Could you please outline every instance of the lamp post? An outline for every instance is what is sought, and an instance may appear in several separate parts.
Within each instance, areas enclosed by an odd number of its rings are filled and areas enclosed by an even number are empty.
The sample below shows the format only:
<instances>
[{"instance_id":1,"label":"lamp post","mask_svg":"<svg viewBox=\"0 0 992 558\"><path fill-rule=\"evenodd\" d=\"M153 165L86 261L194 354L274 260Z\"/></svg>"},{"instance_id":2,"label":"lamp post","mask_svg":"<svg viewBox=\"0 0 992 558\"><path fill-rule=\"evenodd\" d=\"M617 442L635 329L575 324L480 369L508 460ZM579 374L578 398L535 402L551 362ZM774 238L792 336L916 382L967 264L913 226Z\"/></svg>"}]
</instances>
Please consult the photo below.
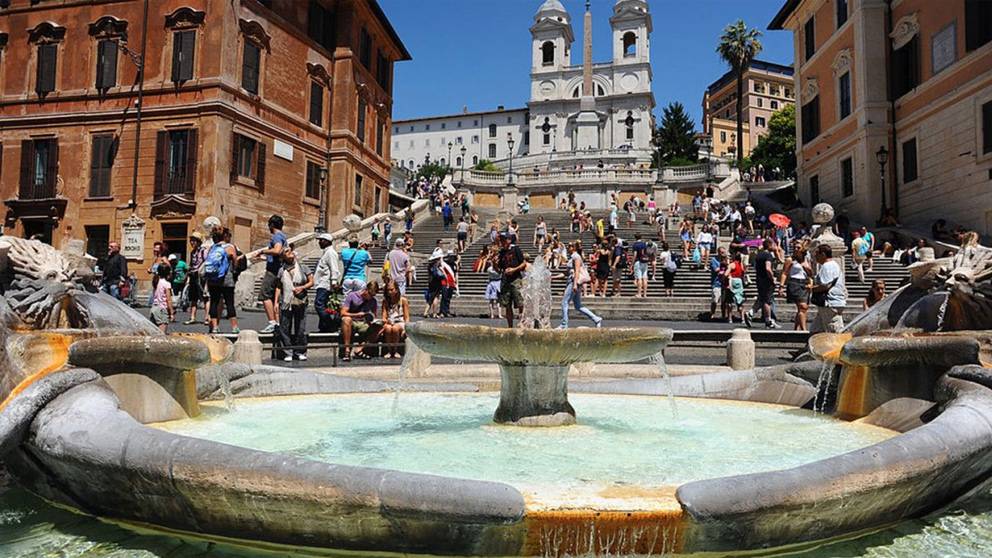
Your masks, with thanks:
<instances>
[{"instance_id":1,"label":"lamp post","mask_svg":"<svg viewBox=\"0 0 992 558\"><path fill-rule=\"evenodd\" d=\"M465 159L467 151L466 147L463 144L460 149L461 159L460 163L461 169L461 182L463 188L464 186L464 169Z\"/></svg>"},{"instance_id":2,"label":"lamp post","mask_svg":"<svg viewBox=\"0 0 992 558\"><path fill-rule=\"evenodd\" d=\"M880 168L881 192L881 217L884 218L887 212L887 198L885 180L885 169L888 159L888 152L885 146L883 144L876 153L876 158L879 164Z\"/></svg>"},{"instance_id":3,"label":"lamp post","mask_svg":"<svg viewBox=\"0 0 992 558\"><path fill-rule=\"evenodd\" d=\"M453 145L453 143L449 141L447 145L448 151L447 165L450 169L452 167L451 162L451 156Z\"/></svg>"},{"instance_id":4,"label":"lamp post","mask_svg":"<svg viewBox=\"0 0 992 558\"><path fill-rule=\"evenodd\" d=\"M507 137L507 142L509 149L509 175L508 177L509 185L513 185L513 169L512 165L513 155L513 149L515 143L511 133L508 132Z\"/></svg>"},{"instance_id":5,"label":"lamp post","mask_svg":"<svg viewBox=\"0 0 992 558\"><path fill-rule=\"evenodd\" d=\"M318 224L315 228L315 232L320 233L326 232L326 185L328 174L328 170L326 166L320 168L319 178L320 182L319 188L320 202Z\"/></svg>"}]
</instances>

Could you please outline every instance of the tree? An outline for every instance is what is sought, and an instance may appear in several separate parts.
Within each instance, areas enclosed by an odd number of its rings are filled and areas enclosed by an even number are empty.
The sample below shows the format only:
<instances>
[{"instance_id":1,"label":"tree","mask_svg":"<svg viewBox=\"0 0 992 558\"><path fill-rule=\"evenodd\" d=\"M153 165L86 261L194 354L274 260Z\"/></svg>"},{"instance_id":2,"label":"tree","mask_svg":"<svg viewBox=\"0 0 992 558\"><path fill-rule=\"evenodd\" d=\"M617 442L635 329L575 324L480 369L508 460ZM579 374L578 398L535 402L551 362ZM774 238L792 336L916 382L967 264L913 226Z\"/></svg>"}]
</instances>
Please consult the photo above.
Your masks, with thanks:
<instances>
[{"instance_id":1,"label":"tree","mask_svg":"<svg viewBox=\"0 0 992 558\"><path fill-rule=\"evenodd\" d=\"M430 180L436 177L440 182L443 178L452 171L448 165L437 162L431 162L420 166L417 171L416 176L419 178L423 178Z\"/></svg>"},{"instance_id":2,"label":"tree","mask_svg":"<svg viewBox=\"0 0 992 558\"><path fill-rule=\"evenodd\" d=\"M748 28L744 21L740 19L725 28L716 51L730 66L736 76L736 82L737 96L736 100L737 136L737 161L743 160L743 113L744 75L753 60L762 51L762 46L758 38L762 34L757 30Z\"/></svg>"},{"instance_id":3,"label":"tree","mask_svg":"<svg viewBox=\"0 0 992 558\"><path fill-rule=\"evenodd\" d=\"M777 168L781 170L781 179L794 176L797 164L796 157L796 109L794 105L788 105L772 115L769 120L768 133L760 138L750 157L753 165L761 164L767 171Z\"/></svg>"},{"instance_id":4,"label":"tree","mask_svg":"<svg viewBox=\"0 0 992 558\"><path fill-rule=\"evenodd\" d=\"M694 124L681 102L673 102L663 109L663 116L661 125L656 131L655 138L657 166L680 166L696 164L698 157L698 146L695 141L695 129Z\"/></svg>"},{"instance_id":5,"label":"tree","mask_svg":"<svg viewBox=\"0 0 992 558\"><path fill-rule=\"evenodd\" d=\"M503 173L503 171L492 162L486 159L481 159L473 168L473 170L485 172L490 172Z\"/></svg>"}]
</instances>

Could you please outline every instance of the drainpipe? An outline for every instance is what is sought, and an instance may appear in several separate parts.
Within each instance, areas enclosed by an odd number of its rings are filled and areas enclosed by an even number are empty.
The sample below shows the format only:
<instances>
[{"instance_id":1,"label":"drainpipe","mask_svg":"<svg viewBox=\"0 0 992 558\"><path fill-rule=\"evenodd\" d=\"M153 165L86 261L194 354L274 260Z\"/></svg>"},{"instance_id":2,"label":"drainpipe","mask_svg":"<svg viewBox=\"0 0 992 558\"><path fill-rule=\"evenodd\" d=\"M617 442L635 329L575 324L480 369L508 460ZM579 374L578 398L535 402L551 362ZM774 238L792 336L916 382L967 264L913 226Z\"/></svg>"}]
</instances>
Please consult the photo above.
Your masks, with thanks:
<instances>
[{"instance_id":1,"label":"drainpipe","mask_svg":"<svg viewBox=\"0 0 992 558\"><path fill-rule=\"evenodd\" d=\"M898 219L899 213L899 186L898 182L899 174L898 169L899 147L896 123L896 102L893 87L893 80L891 74L891 63L893 55L892 45L890 37L893 30L892 0L886 0L886 11L885 18L886 24L885 35L889 81L887 90L888 94L892 121L891 126L891 135L892 147L890 151L890 174L891 178L888 182L891 195L891 208Z\"/></svg>"},{"instance_id":2,"label":"drainpipe","mask_svg":"<svg viewBox=\"0 0 992 558\"><path fill-rule=\"evenodd\" d=\"M130 208L135 212L137 208L138 167L140 152L141 130L143 102L143 89L147 44L148 22L148 0L144 0L143 7L143 19L142 42L140 60L140 65L138 69L138 89L137 98L135 151L134 152L132 184L132 188Z\"/></svg>"}]
</instances>

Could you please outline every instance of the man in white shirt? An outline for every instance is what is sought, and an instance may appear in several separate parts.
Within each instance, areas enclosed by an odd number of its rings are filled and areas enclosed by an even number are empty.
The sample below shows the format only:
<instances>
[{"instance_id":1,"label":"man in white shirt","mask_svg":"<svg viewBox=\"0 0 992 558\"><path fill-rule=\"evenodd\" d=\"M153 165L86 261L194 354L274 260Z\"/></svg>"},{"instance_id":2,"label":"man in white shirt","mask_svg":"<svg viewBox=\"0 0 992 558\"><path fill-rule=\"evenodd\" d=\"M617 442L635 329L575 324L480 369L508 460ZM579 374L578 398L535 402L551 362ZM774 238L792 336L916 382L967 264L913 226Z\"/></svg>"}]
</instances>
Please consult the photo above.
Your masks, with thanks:
<instances>
[{"instance_id":1,"label":"man in white shirt","mask_svg":"<svg viewBox=\"0 0 992 558\"><path fill-rule=\"evenodd\" d=\"M830 246L824 244L817 247L815 257L818 267L815 286L810 287L813 302L818 308L816 318L811 330L812 333L823 332L839 333L844 329L843 312L847 303L847 293L843 271L838 263L832 259L832 250Z\"/></svg>"},{"instance_id":2,"label":"man in white shirt","mask_svg":"<svg viewBox=\"0 0 992 558\"><path fill-rule=\"evenodd\" d=\"M319 320L318 328L321 333L331 332L333 328L331 318L326 311L327 304L332 292L340 286L342 273L339 255L333 247L333 237L327 233L322 233L317 238L318 244L323 251L314 275L314 284L316 288L315 307Z\"/></svg>"}]
</instances>

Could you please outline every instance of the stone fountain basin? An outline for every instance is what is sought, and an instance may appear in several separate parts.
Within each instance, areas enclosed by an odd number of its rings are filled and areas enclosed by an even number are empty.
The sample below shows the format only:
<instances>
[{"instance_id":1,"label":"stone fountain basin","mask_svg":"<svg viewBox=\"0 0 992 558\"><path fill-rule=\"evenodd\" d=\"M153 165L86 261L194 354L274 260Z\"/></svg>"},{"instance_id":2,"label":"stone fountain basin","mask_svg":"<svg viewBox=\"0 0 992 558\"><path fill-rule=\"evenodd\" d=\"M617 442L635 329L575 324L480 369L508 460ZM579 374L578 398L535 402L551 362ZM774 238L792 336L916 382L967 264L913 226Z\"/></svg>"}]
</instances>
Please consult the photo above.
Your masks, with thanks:
<instances>
[{"instance_id":1,"label":"stone fountain basin","mask_svg":"<svg viewBox=\"0 0 992 558\"><path fill-rule=\"evenodd\" d=\"M626 363L648 358L660 353L672 339L672 331L652 328L619 328L603 329L581 328L565 330L510 329L471 325L418 322L407 326L407 333L417 346L431 354L455 359L478 360L518 365L568 365L581 362Z\"/></svg>"}]
</instances>

